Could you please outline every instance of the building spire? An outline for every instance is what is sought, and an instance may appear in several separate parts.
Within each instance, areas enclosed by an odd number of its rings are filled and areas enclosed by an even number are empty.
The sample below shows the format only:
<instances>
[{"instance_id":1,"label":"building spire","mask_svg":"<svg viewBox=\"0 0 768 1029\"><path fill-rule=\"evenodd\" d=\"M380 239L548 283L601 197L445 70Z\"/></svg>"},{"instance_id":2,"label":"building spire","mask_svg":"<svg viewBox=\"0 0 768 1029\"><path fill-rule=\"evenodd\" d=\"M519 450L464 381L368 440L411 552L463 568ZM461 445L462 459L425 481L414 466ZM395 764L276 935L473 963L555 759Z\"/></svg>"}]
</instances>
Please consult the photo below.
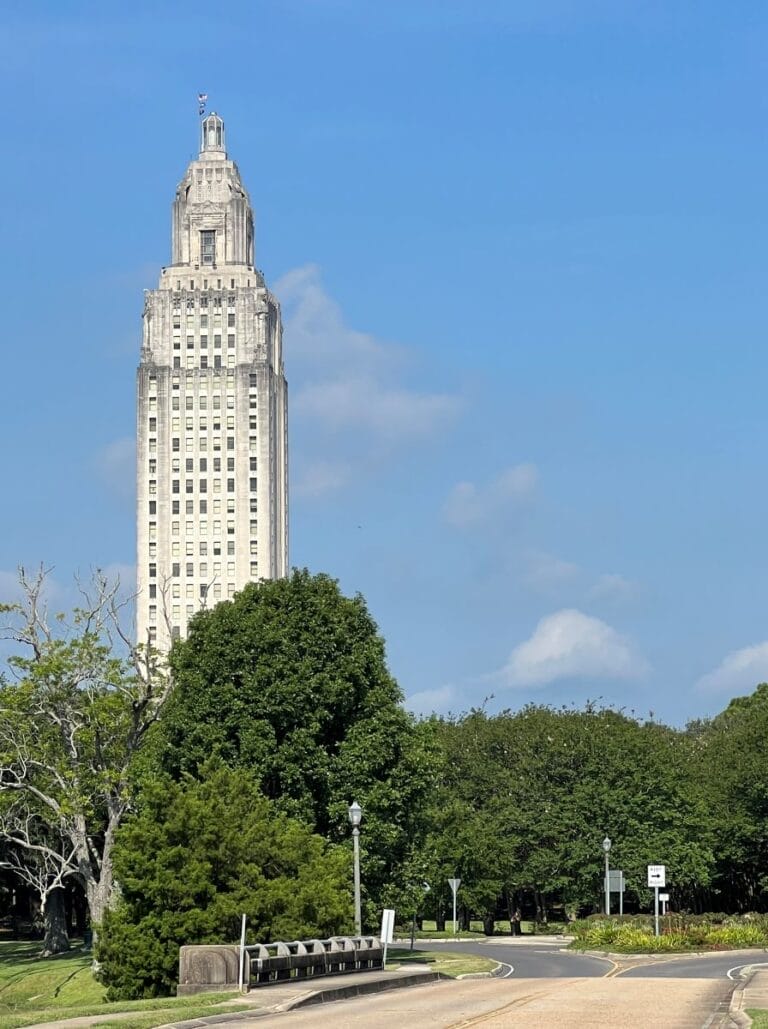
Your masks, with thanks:
<instances>
[{"instance_id":1,"label":"building spire","mask_svg":"<svg viewBox=\"0 0 768 1029\"><path fill-rule=\"evenodd\" d=\"M215 153L226 155L223 119L216 112L212 112L203 119L201 125L201 143L200 156L209 153Z\"/></svg>"}]
</instances>

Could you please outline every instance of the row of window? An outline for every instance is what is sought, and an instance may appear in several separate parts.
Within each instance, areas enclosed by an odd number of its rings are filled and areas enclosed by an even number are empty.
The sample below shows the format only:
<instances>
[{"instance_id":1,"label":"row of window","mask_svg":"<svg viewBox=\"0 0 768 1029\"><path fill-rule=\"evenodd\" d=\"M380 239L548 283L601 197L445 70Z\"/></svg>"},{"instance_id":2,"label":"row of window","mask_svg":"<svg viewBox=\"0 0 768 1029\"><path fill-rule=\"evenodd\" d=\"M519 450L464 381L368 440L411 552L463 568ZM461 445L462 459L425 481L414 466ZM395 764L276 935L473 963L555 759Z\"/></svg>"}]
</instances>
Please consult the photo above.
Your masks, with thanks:
<instances>
[{"instance_id":1,"label":"row of window","mask_svg":"<svg viewBox=\"0 0 768 1029\"><path fill-rule=\"evenodd\" d=\"M186 350L194 350L197 341L194 334L187 334L186 339ZM208 333L200 333L199 343L200 349L204 350L208 349L209 337ZM222 349L222 335L214 332L212 342L213 349ZM235 334L227 334L227 345L228 349L235 349L236 339ZM181 334L175 334L173 338L173 350L181 350Z\"/></svg>"},{"instance_id":2,"label":"row of window","mask_svg":"<svg viewBox=\"0 0 768 1029\"><path fill-rule=\"evenodd\" d=\"M213 457L212 462L212 470L219 473L222 469L222 457ZM195 458L185 458L185 472L195 472ZM198 470L203 473L208 471L208 458L198 458ZM249 461L249 471L257 472L258 460L257 456L250 456ZM148 466L150 475L156 474L157 468L157 458L150 458ZM235 457L226 457L226 471L235 471ZM148 483L149 494L157 493L157 480L150 479ZM172 472L180 472L180 459L172 458Z\"/></svg>"},{"instance_id":3,"label":"row of window","mask_svg":"<svg viewBox=\"0 0 768 1029\"><path fill-rule=\"evenodd\" d=\"M198 288L194 279L190 279L190 283L189 290L194 291ZM174 293L173 298L174 307L181 302L181 297ZM202 288L204 290L209 290L209 280L204 277ZM179 293L182 289L181 280L176 280L175 290ZM230 289L236 289L236 279L230 278ZM218 277L216 289L222 291L222 279ZM234 304L234 295L230 294L227 301ZM205 299L207 303L208 297L200 297L201 302ZM187 303L194 298L187 297ZM246 284L250 287L250 278Z\"/></svg>"},{"instance_id":4,"label":"row of window","mask_svg":"<svg viewBox=\"0 0 768 1029\"><path fill-rule=\"evenodd\" d=\"M256 497L249 498L249 513L256 514L258 510L258 501ZM207 499L199 499L199 514L208 514L208 503ZM185 501L185 514L194 514L194 501L189 499ZM232 498L226 500L226 509L227 513L234 513L235 509L235 500ZM157 515L157 501L149 500L149 516ZM213 513L221 513L221 499L213 499L212 506ZM180 514L180 500L172 500L172 514Z\"/></svg>"},{"instance_id":5,"label":"row of window","mask_svg":"<svg viewBox=\"0 0 768 1029\"><path fill-rule=\"evenodd\" d=\"M209 562L200 562L198 566L199 571L196 576L194 562L186 562L184 566L186 579L198 578L207 579L209 575ZM181 562L171 562L171 579L179 579L182 575L181 570L182 566ZM149 579L157 579L157 562L150 562L148 566ZM231 561L226 564L226 573L229 578L235 577L235 562ZM211 566L212 574L216 575L221 574L222 562L213 562ZM152 584L150 584L150 596L156 596L156 592L152 591ZM251 562L251 568L258 563Z\"/></svg>"}]
</instances>

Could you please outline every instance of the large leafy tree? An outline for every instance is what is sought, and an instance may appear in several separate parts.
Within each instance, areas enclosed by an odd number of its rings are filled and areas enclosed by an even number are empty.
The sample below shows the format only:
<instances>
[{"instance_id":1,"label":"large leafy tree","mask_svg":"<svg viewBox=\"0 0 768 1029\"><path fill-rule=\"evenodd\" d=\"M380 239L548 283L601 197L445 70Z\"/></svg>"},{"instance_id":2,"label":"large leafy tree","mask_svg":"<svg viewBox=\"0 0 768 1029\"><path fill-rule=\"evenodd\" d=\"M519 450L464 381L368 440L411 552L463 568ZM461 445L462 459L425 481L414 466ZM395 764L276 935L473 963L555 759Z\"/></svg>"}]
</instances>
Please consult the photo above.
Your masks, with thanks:
<instances>
[{"instance_id":1,"label":"large leafy tree","mask_svg":"<svg viewBox=\"0 0 768 1029\"><path fill-rule=\"evenodd\" d=\"M717 870L709 905L728 910L766 910L768 906L768 683L762 683L751 695L733 699L723 712L708 722L691 724L688 728L697 774L705 787L711 808L711 826L716 838Z\"/></svg>"},{"instance_id":2,"label":"large leafy tree","mask_svg":"<svg viewBox=\"0 0 768 1029\"><path fill-rule=\"evenodd\" d=\"M250 939L297 939L335 934L349 928L352 917L348 854L310 831L300 820L288 818L263 796L250 773L208 762L199 781L186 776L179 784L159 777L145 783L137 812L121 829L114 855L115 870L121 885L121 902L107 913L97 949L102 978L114 998L148 997L171 993L177 981L179 947L184 944L234 942L238 938L241 912L248 916Z\"/></svg>"},{"instance_id":3,"label":"large leafy tree","mask_svg":"<svg viewBox=\"0 0 768 1029\"><path fill-rule=\"evenodd\" d=\"M603 871L601 841L606 834L613 838L612 865L625 871L629 889L639 902L645 903L645 865L664 862L678 902L687 900L698 885L708 883L713 865L711 828L705 794L692 771L689 742L685 735L651 721L642 722L615 711L589 705L583 710L531 706L489 717L482 710L436 725L444 754L442 778L431 813L427 849L437 857L441 884L451 864L463 881L464 897L490 921L495 906L505 898L510 909L521 889L534 898L540 917L544 917L549 899L564 903L571 912L601 903Z\"/></svg>"},{"instance_id":4,"label":"large leafy tree","mask_svg":"<svg viewBox=\"0 0 768 1029\"><path fill-rule=\"evenodd\" d=\"M120 625L119 583L110 583L97 571L91 582L81 587L81 605L68 615L49 616L45 599L46 572L28 574L20 570L20 601L0 606L5 622L1 636L16 645L9 660L7 677L0 681L0 837L7 845L10 856L6 863L39 891L49 930L45 948L55 950L63 945L61 934L47 917L61 906L49 904L67 880L76 879L84 890L92 923L97 928L112 898L114 885L112 854L115 835L131 800L131 765L168 696L171 682L154 654L136 646Z\"/></svg>"},{"instance_id":5,"label":"large leafy tree","mask_svg":"<svg viewBox=\"0 0 768 1029\"><path fill-rule=\"evenodd\" d=\"M332 578L302 570L285 579L249 585L231 601L199 613L190 624L188 638L174 646L170 659L176 687L160 725L155 751L160 768L177 778L185 773L194 774L215 753L229 766L246 768L266 795L287 814L302 818L313 829L332 839L348 838L347 807L355 798L365 811L362 838L365 890L378 902L381 888L397 877L397 869L412 850L418 831L422 805L432 783L435 750L429 735L401 708L402 693L387 668L383 641L362 597L345 598Z\"/></svg>"}]
</instances>

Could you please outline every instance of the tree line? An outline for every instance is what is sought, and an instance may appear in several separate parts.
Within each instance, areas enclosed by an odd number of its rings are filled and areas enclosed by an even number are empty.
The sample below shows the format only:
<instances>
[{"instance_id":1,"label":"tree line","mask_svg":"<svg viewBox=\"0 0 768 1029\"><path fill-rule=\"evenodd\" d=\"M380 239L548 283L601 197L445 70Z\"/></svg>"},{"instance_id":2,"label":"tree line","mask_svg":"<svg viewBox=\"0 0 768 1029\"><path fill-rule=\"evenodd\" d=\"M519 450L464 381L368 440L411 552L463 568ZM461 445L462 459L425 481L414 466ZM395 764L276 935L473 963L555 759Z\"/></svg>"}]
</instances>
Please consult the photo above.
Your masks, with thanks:
<instances>
[{"instance_id":1,"label":"tree line","mask_svg":"<svg viewBox=\"0 0 768 1029\"><path fill-rule=\"evenodd\" d=\"M664 862L674 908L693 910L767 910L768 684L729 704L718 717L679 728L594 703L578 708L532 705L491 715L483 708L452 716L417 719L403 709L403 694L387 668L384 643L362 597L344 597L334 579L300 570L283 580L250 584L232 600L197 614L166 660L124 632L117 588L98 574L82 591L82 604L70 615L49 617L45 604L46 573L21 574L19 602L1 607L11 652L0 682L0 862L8 883L23 883L38 896L48 953L67 948L66 902L76 895L87 907L105 980L115 996L139 996L172 991L179 944L236 938L240 912L247 912L254 938L331 934L352 928L349 802L361 803L364 923L375 930L382 906L394 906L402 919L427 915L443 926L450 909L449 876L461 877L460 918L481 918L490 932L498 918L569 918L600 910L603 894L603 837L612 839L611 866L625 871L628 911L646 906L645 865Z\"/></svg>"}]
</instances>

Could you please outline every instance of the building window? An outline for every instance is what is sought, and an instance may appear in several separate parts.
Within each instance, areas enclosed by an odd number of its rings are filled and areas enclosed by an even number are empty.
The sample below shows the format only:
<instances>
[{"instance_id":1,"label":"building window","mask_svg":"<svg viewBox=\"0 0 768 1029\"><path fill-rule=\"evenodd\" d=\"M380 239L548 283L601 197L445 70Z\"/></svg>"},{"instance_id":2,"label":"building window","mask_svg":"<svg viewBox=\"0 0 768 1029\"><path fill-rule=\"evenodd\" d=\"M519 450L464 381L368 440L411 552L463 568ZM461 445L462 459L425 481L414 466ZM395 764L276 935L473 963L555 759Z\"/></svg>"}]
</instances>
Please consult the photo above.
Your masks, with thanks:
<instances>
[{"instance_id":1,"label":"building window","mask_svg":"<svg viewBox=\"0 0 768 1029\"><path fill-rule=\"evenodd\" d=\"M174 500L172 503L172 514L177 515L180 513L180 506L178 500Z\"/></svg>"},{"instance_id":2,"label":"building window","mask_svg":"<svg viewBox=\"0 0 768 1029\"><path fill-rule=\"evenodd\" d=\"M185 482L185 493L189 494L193 493L194 489L194 481L188 478Z\"/></svg>"},{"instance_id":3,"label":"building window","mask_svg":"<svg viewBox=\"0 0 768 1029\"><path fill-rule=\"evenodd\" d=\"M235 327L235 312L228 312L227 325L229 327Z\"/></svg>"},{"instance_id":4,"label":"building window","mask_svg":"<svg viewBox=\"0 0 768 1029\"><path fill-rule=\"evenodd\" d=\"M177 494L180 492L180 484L179 480L174 479L172 482L172 493Z\"/></svg>"},{"instance_id":5,"label":"building window","mask_svg":"<svg viewBox=\"0 0 768 1029\"><path fill-rule=\"evenodd\" d=\"M220 369L222 366L222 360L220 355L215 355L214 358L214 368L216 368Z\"/></svg>"},{"instance_id":6,"label":"building window","mask_svg":"<svg viewBox=\"0 0 768 1029\"><path fill-rule=\"evenodd\" d=\"M250 490L254 492L257 491L257 477L251 477L249 481L249 486Z\"/></svg>"},{"instance_id":7,"label":"building window","mask_svg":"<svg viewBox=\"0 0 768 1029\"><path fill-rule=\"evenodd\" d=\"M172 451L178 453L180 450L180 440L177 436L172 439Z\"/></svg>"},{"instance_id":8,"label":"building window","mask_svg":"<svg viewBox=\"0 0 768 1029\"><path fill-rule=\"evenodd\" d=\"M199 492L203 493L207 492L207 478L201 478L199 484Z\"/></svg>"},{"instance_id":9,"label":"building window","mask_svg":"<svg viewBox=\"0 0 768 1029\"><path fill-rule=\"evenodd\" d=\"M221 458L216 456L213 460L213 469L216 473L221 471Z\"/></svg>"},{"instance_id":10,"label":"building window","mask_svg":"<svg viewBox=\"0 0 768 1029\"><path fill-rule=\"evenodd\" d=\"M181 365L180 356L174 356L173 361L173 367L177 369L180 369Z\"/></svg>"},{"instance_id":11,"label":"building window","mask_svg":"<svg viewBox=\"0 0 768 1029\"><path fill-rule=\"evenodd\" d=\"M185 468L186 472L190 473L194 471L193 464L194 466L194 459L187 458L185 462Z\"/></svg>"},{"instance_id":12,"label":"building window","mask_svg":"<svg viewBox=\"0 0 768 1029\"><path fill-rule=\"evenodd\" d=\"M157 493L157 487L156 480L149 480L148 489L149 494L152 495Z\"/></svg>"},{"instance_id":13,"label":"building window","mask_svg":"<svg viewBox=\"0 0 768 1029\"><path fill-rule=\"evenodd\" d=\"M235 346L235 334L228 334L228 348L233 349Z\"/></svg>"},{"instance_id":14,"label":"building window","mask_svg":"<svg viewBox=\"0 0 768 1029\"><path fill-rule=\"evenodd\" d=\"M207 541L201 541L199 544L199 552L200 556L207 556Z\"/></svg>"},{"instance_id":15,"label":"building window","mask_svg":"<svg viewBox=\"0 0 768 1029\"><path fill-rule=\"evenodd\" d=\"M235 441L234 437L227 437L227 450L235 450Z\"/></svg>"},{"instance_id":16,"label":"building window","mask_svg":"<svg viewBox=\"0 0 768 1029\"><path fill-rule=\"evenodd\" d=\"M149 474L156 474L157 468L157 463L156 459L149 459Z\"/></svg>"},{"instance_id":17,"label":"building window","mask_svg":"<svg viewBox=\"0 0 768 1029\"><path fill-rule=\"evenodd\" d=\"M149 501L149 514L154 516L157 512L157 501Z\"/></svg>"},{"instance_id":18,"label":"building window","mask_svg":"<svg viewBox=\"0 0 768 1029\"><path fill-rule=\"evenodd\" d=\"M249 460L250 471L257 471L257 465L258 461L257 457L251 457Z\"/></svg>"},{"instance_id":19,"label":"building window","mask_svg":"<svg viewBox=\"0 0 768 1029\"><path fill-rule=\"evenodd\" d=\"M189 561L186 565L186 575L188 579L194 577L194 564Z\"/></svg>"},{"instance_id":20,"label":"building window","mask_svg":"<svg viewBox=\"0 0 768 1029\"><path fill-rule=\"evenodd\" d=\"M250 573L252 577L256 577L258 574L258 566L257 562L250 562Z\"/></svg>"},{"instance_id":21,"label":"building window","mask_svg":"<svg viewBox=\"0 0 768 1029\"><path fill-rule=\"evenodd\" d=\"M149 563L149 578L157 578L157 565L154 563Z\"/></svg>"},{"instance_id":22,"label":"building window","mask_svg":"<svg viewBox=\"0 0 768 1029\"><path fill-rule=\"evenodd\" d=\"M208 360L207 355L202 354L200 360L200 365L201 369L208 369Z\"/></svg>"},{"instance_id":23,"label":"building window","mask_svg":"<svg viewBox=\"0 0 768 1029\"><path fill-rule=\"evenodd\" d=\"M149 417L149 432L156 432L157 428L157 417Z\"/></svg>"},{"instance_id":24,"label":"building window","mask_svg":"<svg viewBox=\"0 0 768 1029\"><path fill-rule=\"evenodd\" d=\"M171 526L171 532L172 536L179 536L180 532L180 525L179 521L172 521Z\"/></svg>"},{"instance_id":25,"label":"building window","mask_svg":"<svg viewBox=\"0 0 768 1029\"><path fill-rule=\"evenodd\" d=\"M180 459L174 458L172 461L172 473L180 473Z\"/></svg>"},{"instance_id":26,"label":"building window","mask_svg":"<svg viewBox=\"0 0 768 1029\"><path fill-rule=\"evenodd\" d=\"M214 336L214 349L221 349L221 336L222 335L218 334Z\"/></svg>"},{"instance_id":27,"label":"building window","mask_svg":"<svg viewBox=\"0 0 768 1029\"><path fill-rule=\"evenodd\" d=\"M235 482L234 478L227 478L227 492L231 493L235 491Z\"/></svg>"},{"instance_id":28,"label":"building window","mask_svg":"<svg viewBox=\"0 0 768 1029\"><path fill-rule=\"evenodd\" d=\"M205 266L211 266L215 264L215 230L202 230L200 234L200 256L201 264Z\"/></svg>"},{"instance_id":29,"label":"building window","mask_svg":"<svg viewBox=\"0 0 768 1029\"><path fill-rule=\"evenodd\" d=\"M202 334L200 338L200 345L201 349L207 349L208 339L207 334Z\"/></svg>"},{"instance_id":30,"label":"building window","mask_svg":"<svg viewBox=\"0 0 768 1029\"><path fill-rule=\"evenodd\" d=\"M186 543L185 550L186 556L194 556L194 545L193 541L189 540Z\"/></svg>"},{"instance_id":31,"label":"building window","mask_svg":"<svg viewBox=\"0 0 768 1029\"><path fill-rule=\"evenodd\" d=\"M207 458L201 458L199 462L199 468L200 472L207 472Z\"/></svg>"},{"instance_id":32,"label":"building window","mask_svg":"<svg viewBox=\"0 0 768 1029\"><path fill-rule=\"evenodd\" d=\"M199 510L200 514L207 514L207 500L201 499L199 503Z\"/></svg>"},{"instance_id":33,"label":"building window","mask_svg":"<svg viewBox=\"0 0 768 1029\"><path fill-rule=\"evenodd\" d=\"M235 555L235 540L227 540L227 553L230 557Z\"/></svg>"},{"instance_id":34,"label":"building window","mask_svg":"<svg viewBox=\"0 0 768 1029\"><path fill-rule=\"evenodd\" d=\"M234 513L235 507L235 503L234 499L227 499L227 513Z\"/></svg>"},{"instance_id":35,"label":"building window","mask_svg":"<svg viewBox=\"0 0 768 1029\"><path fill-rule=\"evenodd\" d=\"M185 512L188 516L194 514L194 500L185 500Z\"/></svg>"},{"instance_id":36,"label":"building window","mask_svg":"<svg viewBox=\"0 0 768 1029\"><path fill-rule=\"evenodd\" d=\"M149 598L156 598L157 594L157 585L153 583L149 585Z\"/></svg>"}]
</instances>

